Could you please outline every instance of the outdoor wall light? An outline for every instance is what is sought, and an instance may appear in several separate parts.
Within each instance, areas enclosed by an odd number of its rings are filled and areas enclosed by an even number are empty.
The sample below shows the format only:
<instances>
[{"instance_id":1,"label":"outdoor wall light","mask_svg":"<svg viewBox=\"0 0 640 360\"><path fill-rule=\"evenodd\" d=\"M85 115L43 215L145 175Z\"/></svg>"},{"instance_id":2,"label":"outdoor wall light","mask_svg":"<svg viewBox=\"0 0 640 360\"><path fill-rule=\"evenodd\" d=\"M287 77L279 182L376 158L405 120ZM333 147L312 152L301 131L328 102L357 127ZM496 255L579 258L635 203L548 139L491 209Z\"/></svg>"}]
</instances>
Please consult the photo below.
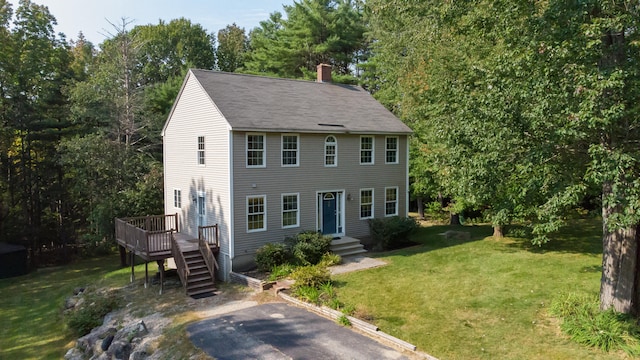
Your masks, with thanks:
<instances>
[{"instance_id":1,"label":"outdoor wall light","mask_svg":"<svg viewBox=\"0 0 640 360\"><path fill-rule=\"evenodd\" d=\"M352 197L350 193L348 193L347 196L347 200L350 201L352 200Z\"/></svg>"}]
</instances>

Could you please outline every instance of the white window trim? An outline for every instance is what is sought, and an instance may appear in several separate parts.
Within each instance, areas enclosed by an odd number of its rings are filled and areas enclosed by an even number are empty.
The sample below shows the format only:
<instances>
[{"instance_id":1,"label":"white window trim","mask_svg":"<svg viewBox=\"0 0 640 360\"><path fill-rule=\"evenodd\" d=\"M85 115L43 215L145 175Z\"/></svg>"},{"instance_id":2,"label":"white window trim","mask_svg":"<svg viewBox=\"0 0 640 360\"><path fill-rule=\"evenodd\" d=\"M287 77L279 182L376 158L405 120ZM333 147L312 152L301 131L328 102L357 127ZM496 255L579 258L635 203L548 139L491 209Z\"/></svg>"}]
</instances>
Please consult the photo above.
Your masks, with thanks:
<instances>
[{"instance_id":1,"label":"white window trim","mask_svg":"<svg viewBox=\"0 0 640 360\"><path fill-rule=\"evenodd\" d=\"M325 167L337 167L338 165L338 141L337 137L333 135L328 135L330 136L325 137L324 146L324 155L323 162ZM334 144L335 148L334 161L335 159L334 164L332 164L328 165L326 159L327 161L327 147L328 143L327 139L332 136L335 141L333 144Z\"/></svg>"},{"instance_id":2,"label":"white window trim","mask_svg":"<svg viewBox=\"0 0 640 360\"><path fill-rule=\"evenodd\" d=\"M198 166L206 166L206 141L205 136L198 136L197 139L197 159L196 159ZM200 149L200 139L202 139L202 141L203 149ZM200 157L200 154L202 154L202 157ZM202 159L202 162L199 161Z\"/></svg>"},{"instance_id":3,"label":"white window trim","mask_svg":"<svg viewBox=\"0 0 640 360\"><path fill-rule=\"evenodd\" d=\"M174 204L174 208L182 209L181 208L182 200L181 189L179 188L173 188Z\"/></svg>"},{"instance_id":4,"label":"white window trim","mask_svg":"<svg viewBox=\"0 0 640 360\"><path fill-rule=\"evenodd\" d=\"M399 162L399 148L400 144L399 137L397 136L387 136L385 139L385 154L384 152L385 160L385 164L398 164ZM395 162L388 162L387 159L387 153L389 150L387 147L387 139L389 139L390 138L395 138L396 140L395 158Z\"/></svg>"},{"instance_id":5,"label":"white window trim","mask_svg":"<svg viewBox=\"0 0 640 360\"><path fill-rule=\"evenodd\" d=\"M285 193L281 194L281 226L283 229L296 228L300 226L300 197L299 193ZM284 206L284 197L287 196L296 196L296 223L293 225L284 226L283 222L284 220L284 215L285 211ZM291 212L289 209L287 212Z\"/></svg>"},{"instance_id":6,"label":"white window trim","mask_svg":"<svg viewBox=\"0 0 640 360\"><path fill-rule=\"evenodd\" d=\"M287 133L285 133L281 135L281 166L284 167L299 167L300 165L300 138L299 134ZM284 151L293 151L289 149L284 149L284 137L286 136L295 136L297 141L296 142L296 151L295 149L296 157L296 163L294 164L284 164Z\"/></svg>"},{"instance_id":7,"label":"white window trim","mask_svg":"<svg viewBox=\"0 0 640 360\"><path fill-rule=\"evenodd\" d=\"M267 230L267 195L247 195L245 202L245 213L246 229L247 233L263 232ZM263 214L263 228L255 229L249 229L249 216L254 214L249 214L249 205L248 201L252 198L263 198L263 204L264 209Z\"/></svg>"},{"instance_id":8,"label":"white window trim","mask_svg":"<svg viewBox=\"0 0 640 360\"><path fill-rule=\"evenodd\" d=\"M245 136L245 164L246 168L265 168L266 166L266 149L267 145L266 142L267 138L265 133L247 133ZM248 141L249 136L262 136L263 141L262 142L263 147L262 150L262 164L260 165L250 165L248 164L249 160L248 155L249 150ZM251 151L255 151L257 150L253 150Z\"/></svg>"},{"instance_id":9,"label":"white window trim","mask_svg":"<svg viewBox=\"0 0 640 360\"><path fill-rule=\"evenodd\" d=\"M374 188L363 188L359 190L359 202L360 200L359 207L359 217L362 220L375 218L375 193ZM362 204L363 206L362 197L362 192L365 191L371 191L371 215L367 217L362 217Z\"/></svg>"},{"instance_id":10,"label":"white window trim","mask_svg":"<svg viewBox=\"0 0 640 360\"><path fill-rule=\"evenodd\" d=\"M359 157L360 165L374 165L375 163L375 136L371 135L361 135L360 138L360 144L359 149L360 147ZM366 150L362 148L362 139L364 139L365 138L371 138L371 148L370 150ZM362 152L365 151L371 151L371 162L362 162Z\"/></svg>"},{"instance_id":11,"label":"white window trim","mask_svg":"<svg viewBox=\"0 0 640 360\"><path fill-rule=\"evenodd\" d=\"M398 207L399 203L398 199L399 193L399 189L396 185L395 187L385 187L385 192L384 196L385 202L384 211L385 217L397 216L398 214ZM395 189L396 195L395 203L395 213L393 214L387 214L387 209L386 204L390 202L392 202L387 200L387 190L390 189Z\"/></svg>"}]
</instances>

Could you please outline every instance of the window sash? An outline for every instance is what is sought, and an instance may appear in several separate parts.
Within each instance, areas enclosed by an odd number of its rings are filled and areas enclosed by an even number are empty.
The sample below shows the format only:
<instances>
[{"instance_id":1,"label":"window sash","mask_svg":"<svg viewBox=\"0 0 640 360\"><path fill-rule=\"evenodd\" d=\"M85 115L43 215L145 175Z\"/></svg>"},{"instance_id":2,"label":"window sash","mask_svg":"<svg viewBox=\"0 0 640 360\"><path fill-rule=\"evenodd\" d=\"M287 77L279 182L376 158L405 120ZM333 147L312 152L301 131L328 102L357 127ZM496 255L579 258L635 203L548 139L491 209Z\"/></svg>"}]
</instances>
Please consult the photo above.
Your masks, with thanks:
<instances>
[{"instance_id":1,"label":"window sash","mask_svg":"<svg viewBox=\"0 0 640 360\"><path fill-rule=\"evenodd\" d=\"M398 137L387 137L386 140L386 147L385 162L390 164L393 163L398 163Z\"/></svg>"},{"instance_id":2,"label":"window sash","mask_svg":"<svg viewBox=\"0 0 640 360\"><path fill-rule=\"evenodd\" d=\"M374 164L374 138L371 136L362 136L360 139L360 164Z\"/></svg>"},{"instance_id":3,"label":"window sash","mask_svg":"<svg viewBox=\"0 0 640 360\"><path fill-rule=\"evenodd\" d=\"M247 160L246 167L265 167L265 141L264 134L247 134L246 140Z\"/></svg>"},{"instance_id":4,"label":"window sash","mask_svg":"<svg viewBox=\"0 0 640 360\"><path fill-rule=\"evenodd\" d=\"M332 136L328 136L325 141L325 150L324 154L325 160L325 166L337 166L337 139Z\"/></svg>"},{"instance_id":5,"label":"window sash","mask_svg":"<svg viewBox=\"0 0 640 360\"><path fill-rule=\"evenodd\" d=\"M252 197L247 197L247 231L249 232L266 230L266 196L256 196Z\"/></svg>"},{"instance_id":6,"label":"window sash","mask_svg":"<svg viewBox=\"0 0 640 360\"><path fill-rule=\"evenodd\" d=\"M360 189L360 219L366 219L373 218L374 213L373 210L373 189Z\"/></svg>"},{"instance_id":7,"label":"window sash","mask_svg":"<svg viewBox=\"0 0 640 360\"><path fill-rule=\"evenodd\" d=\"M179 189L174 189L174 207L177 208L181 208L181 190Z\"/></svg>"},{"instance_id":8,"label":"window sash","mask_svg":"<svg viewBox=\"0 0 640 360\"><path fill-rule=\"evenodd\" d=\"M299 226L299 194L282 194L282 228L288 228L295 227Z\"/></svg>"},{"instance_id":9,"label":"window sash","mask_svg":"<svg viewBox=\"0 0 640 360\"><path fill-rule=\"evenodd\" d=\"M199 136L198 139L198 154L197 152L198 160L198 164L201 165L205 165L205 137L203 136Z\"/></svg>"},{"instance_id":10,"label":"window sash","mask_svg":"<svg viewBox=\"0 0 640 360\"><path fill-rule=\"evenodd\" d=\"M282 135L282 166L298 166L299 136L295 135Z\"/></svg>"},{"instance_id":11,"label":"window sash","mask_svg":"<svg viewBox=\"0 0 640 360\"><path fill-rule=\"evenodd\" d=\"M398 214L397 203L398 202L397 197L398 187L392 187L390 188L385 188L385 216L394 216Z\"/></svg>"}]
</instances>

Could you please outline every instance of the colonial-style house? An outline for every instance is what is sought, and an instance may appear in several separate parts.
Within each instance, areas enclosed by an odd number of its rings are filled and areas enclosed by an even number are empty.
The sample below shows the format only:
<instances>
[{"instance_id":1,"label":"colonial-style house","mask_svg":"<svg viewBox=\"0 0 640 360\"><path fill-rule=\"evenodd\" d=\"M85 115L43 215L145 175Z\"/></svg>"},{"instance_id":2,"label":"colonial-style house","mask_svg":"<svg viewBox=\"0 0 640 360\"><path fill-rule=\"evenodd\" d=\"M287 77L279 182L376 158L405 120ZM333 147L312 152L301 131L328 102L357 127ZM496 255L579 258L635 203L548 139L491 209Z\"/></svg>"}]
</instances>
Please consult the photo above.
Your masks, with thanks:
<instances>
[{"instance_id":1,"label":"colonial-style house","mask_svg":"<svg viewBox=\"0 0 640 360\"><path fill-rule=\"evenodd\" d=\"M268 242L278 242L289 236L305 230L314 230L337 237L364 238L369 235L368 219L395 216L406 216L408 205L408 138L411 130L360 87L330 83L331 71L327 65L319 65L317 82L272 78L194 69L189 71L162 132L164 149L165 214L178 214L179 232L198 237L198 226L217 224L219 233L219 277L227 279L231 271L243 270L253 265L256 250Z\"/></svg>"}]
</instances>

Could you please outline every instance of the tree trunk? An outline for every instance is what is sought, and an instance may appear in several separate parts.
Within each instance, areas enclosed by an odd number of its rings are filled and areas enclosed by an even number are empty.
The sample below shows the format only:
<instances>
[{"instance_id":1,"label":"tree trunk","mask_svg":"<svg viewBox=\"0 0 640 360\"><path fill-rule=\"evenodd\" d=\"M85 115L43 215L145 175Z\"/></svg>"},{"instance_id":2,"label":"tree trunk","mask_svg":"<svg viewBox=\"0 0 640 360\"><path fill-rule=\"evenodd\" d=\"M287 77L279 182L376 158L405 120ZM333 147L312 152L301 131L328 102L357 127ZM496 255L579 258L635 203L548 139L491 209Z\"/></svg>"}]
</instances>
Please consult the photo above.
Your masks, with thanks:
<instances>
[{"instance_id":1,"label":"tree trunk","mask_svg":"<svg viewBox=\"0 0 640 360\"><path fill-rule=\"evenodd\" d=\"M605 197L611 194L611 184L607 183L603 186L603 207L602 211L603 223L603 249L602 272L600 295L600 306L601 310L612 308L621 313L638 314L638 235L638 226L613 230L609 229L607 225L610 217L621 209L617 206L606 205Z\"/></svg>"},{"instance_id":2,"label":"tree trunk","mask_svg":"<svg viewBox=\"0 0 640 360\"><path fill-rule=\"evenodd\" d=\"M458 214L450 213L450 225L458 225L458 226L462 225L460 221L460 215Z\"/></svg>"},{"instance_id":3,"label":"tree trunk","mask_svg":"<svg viewBox=\"0 0 640 360\"><path fill-rule=\"evenodd\" d=\"M424 208L424 201L423 197L419 196L421 197L417 197L417 208L420 220L424 220L425 219Z\"/></svg>"},{"instance_id":4,"label":"tree trunk","mask_svg":"<svg viewBox=\"0 0 640 360\"><path fill-rule=\"evenodd\" d=\"M504 237L503 228L503 226L501 225L494 225L493 228L493 237L499 239Z\"/></svg>"}]
</instances>

